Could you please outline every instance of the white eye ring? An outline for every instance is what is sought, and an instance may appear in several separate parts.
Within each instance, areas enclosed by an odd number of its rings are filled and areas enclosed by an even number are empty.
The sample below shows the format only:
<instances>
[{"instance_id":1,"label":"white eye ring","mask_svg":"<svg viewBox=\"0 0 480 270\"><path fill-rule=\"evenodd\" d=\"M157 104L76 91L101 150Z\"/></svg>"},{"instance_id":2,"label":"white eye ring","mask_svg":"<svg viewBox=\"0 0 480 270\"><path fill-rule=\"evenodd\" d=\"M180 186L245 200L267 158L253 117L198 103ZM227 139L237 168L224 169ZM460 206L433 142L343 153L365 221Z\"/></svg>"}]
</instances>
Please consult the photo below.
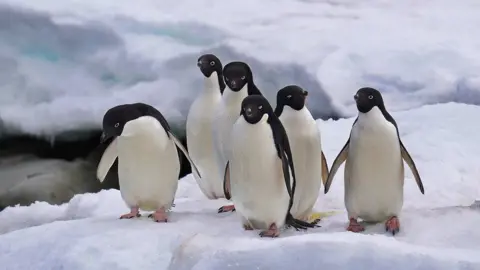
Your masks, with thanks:
<instances>
[{"instance_id":1,"label":"white eye ring","mask_svg":"<svg viewBox=\"0 0 480 270\"><path fill-rule=\"evenodd\" d=\"M368 99L372 100L370 99L373 99L373 95L369 95L368 98Z\"/></svg>"},{"instance_id":2,"label":"white eye ring","mask_svg":"<svg viewBox=\"0 0 480 270\"><path fill-rule=\"evenodd\" d=\"M262 105L261 105L257 108L261 110L263 107Z\"/></svg>"},{"instance_id":3,"label":"white eye ring","mask_svg":"<svg viewBox=\"0 0 480 270\"><path fill-rule=\"evenodd\" d=\"M113 126L116 128L120 127L119 126L119 123L117 123Z\"/></svg>"},{"instance_id":4,"label":"white eye ring","mask_svg":"<svg viewBox=\"0 0 480 270\"><path fill-rule=\"evenodd\" d=\"M241 78L242 80L246 80L244 79L247 77L243 76Z\"/></svg>"},{"instance_id":5,"label":"white eye ring","mask_svg":"<svg viewBox=\"0 0 480 270\"><path fill-rule=\"evenodd\" d=\"M210 63L211 66L214 66L215 64L214 60L213 62L212 60Z\"/></svg>"},{"instance_id":6,"label":"white eye ring","mask_svg":"<svg viewBox=\"0 0 480 270\"><path fill-rule=\"evenodd\" d=\"M229 78L227 77L225 77L225 81L229 81Z\"/></svg>"},{"instance_id":7,"label":"white eye ring","mask_svg":"<svg viewBox=\"0 0 480 270\"><path fill-rule=\"evenodd\" d=\"M293 95L288 95L287 98L291 98L292 96Z\"/></svg>"}]
</instances>

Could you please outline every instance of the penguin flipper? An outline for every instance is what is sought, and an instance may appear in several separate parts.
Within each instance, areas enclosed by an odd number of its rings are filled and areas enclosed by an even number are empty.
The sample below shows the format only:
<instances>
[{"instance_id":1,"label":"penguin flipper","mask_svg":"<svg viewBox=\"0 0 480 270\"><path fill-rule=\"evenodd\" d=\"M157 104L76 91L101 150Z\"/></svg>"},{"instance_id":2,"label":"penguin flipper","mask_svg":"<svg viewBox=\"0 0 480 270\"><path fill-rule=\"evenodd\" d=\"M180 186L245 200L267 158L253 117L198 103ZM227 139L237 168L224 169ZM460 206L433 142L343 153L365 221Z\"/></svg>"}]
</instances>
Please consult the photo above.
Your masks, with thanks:
<instances>
[{"instance_id":1,"label":"penguin flipper","mask_svg":"<svg viewBox=\"0 0 480 270\"><path fill-rule=\"evenodd\" d=\"M96 175L97 179L101 182L103 182L110 169L114 163L118 156L116 143L117 145L117 138L113 138L115 139L108 145L103 154L101 158L97 167Z\"/></svg>"},{"instance_id":2,"label":"penguin flipper","mask_svg":"<svg viewBox=\"0 0 480 270\"><path fill-rule=\"evenodd\" d=\"M322 169L322 181L324 185L326 184L328 177L329 172L328 167L327 161L325 155L323 151L321 153L321 159L322 165L321 163Z\"/></svg>"},{"instance_id":3,"label":"penguin flipper","mask_svg":"<svg viewBox=\"0 0 480 270\"><path fill-rule=\"evenodd\" d=\"M189 155L187 150L185 148L181 142L174 134L169 131L168 130L168 134L175 144L182 152L188 160L191 165L192 169L192 172L195 173L200 177L198 178L202 178L200 173L196 166Z\"/></svg>"},{"instance_id":4,"label":"penguin flipper","mask_svg":"<svg viewBox=\"0 0 480 270\"><path fill-rule=\"evenodd\" d=\"M285 153L283 152L282 151L281 159L283 172L286 186L287 190L288 193L291 198L293 197L292 192L292 188L290 178L290 174L288 158L287 158Z\"/></svg>"},{"instance_id":5,"label":"penguin flipper","mask_svg":"<svg viewBox=\"0 0 480 270\"><path fill-rule=\"evenodd\" d=\"M332 165L326 181L324 187L324 191L325 195L328 192L333 180L335 175L339 168L346 160L348 156L349 147L350 139L348 139L344 146L337 156Z\"/></svg>"},{"instance_id":6,"label":"penguin flipper","mask_svg":"<svg viewBox=\"0 0 480 270\"><path fill-rule=\"evenodd\" d=\"M223 185L224 193L226 199L229 200L231 199L230 180L230 176L229 161L228 161L225 168Z\"/></svg>"},{"instance_id":7,"label":"penguin flipper","mask_svg":"<svg viewBox=\"0 0 480 270\"><path fill-rule=\"evenodd\" d=\"M421 178L414 162L412 158L405 147L400 139L399 139L401 151L401 155L403 160L407 163L415 178L417 184L422 194L424 194L424 187Z\"/></svg>"}]
</instances>

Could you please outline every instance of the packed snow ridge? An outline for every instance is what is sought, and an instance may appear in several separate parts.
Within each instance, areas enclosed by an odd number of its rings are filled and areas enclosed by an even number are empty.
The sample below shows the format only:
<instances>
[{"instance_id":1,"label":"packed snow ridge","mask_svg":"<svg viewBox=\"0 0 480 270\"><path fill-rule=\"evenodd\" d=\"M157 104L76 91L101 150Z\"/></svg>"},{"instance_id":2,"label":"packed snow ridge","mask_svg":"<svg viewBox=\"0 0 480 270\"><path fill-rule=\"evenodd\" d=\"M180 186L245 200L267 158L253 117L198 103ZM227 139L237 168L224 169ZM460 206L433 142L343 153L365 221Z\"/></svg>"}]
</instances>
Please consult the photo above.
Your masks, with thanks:
<instances>
[{"instance_id":1,"label":"packed snow ridge","mask_svg":"<svg viewBox=\"0 0 480 270\"><path fill-rule=\"evenodd\" d=\"M404 208L400 216L401 232L394 236L385 232L383 224L369 225L364 233L346 232L347 220L343 199L343 168L339 171L328 195L321 193L314 210L334 213L319 222L322 227L298 232L292 229L283 232L278 239L259 238L258 231L244 231L235 212L219 214L215 211L227 202L223 199L209 200L203 196L191 174L180 181L174 206L168 223L156 223L146 217L132 220L118 220L119 216L128 210L117 190L105 190L95 194L76 195L69 203L57 206L39 202L27 207L9 207L0 213L0 265L7 270L56 269L82 270L119 269L221 270L230 269L310 269L343 270L363 269L420 270L480 270L480 232L477 227L480 222L480 207L471 204L480 197L479 177L480 173L480 145L478 141L479 125L472 125L480 114L480 106L451 103L425 106L409 111L393 112L392 115L397 121L402 139L416 163L425 186L425 195L421 194L410 171L406 169ZM323 149L330 165L348 137L354 118L335 121L317 121L322 134Z\"/></svg>"},{"instance_id":2,"label":"packed snow ridge","mask_svg":"<svg viewBox=\"0 0 480 270\"><path fill-rule=\"evenodd\" d=\"M203 0L179 1L164 5L152 0L143 0L135 2L110 0L61 1L53 0L3 0L0 9L0 122L2 132L35 134L46 137L65 131L99 128L103 113L110 107L121 103L146 102L159 108L171 122L183 125L189 107L201 87L201 75L195 65L198 56L209 51L217 54L224 63L234 60L246 61L252 66L257 84L274 106L276 91L287 84L298 84L310 92L310 108L316 118L352 116L355 112L352 95L359 87L368 86L379 88L393 112L428 104L452 102L480 104L480 55L478 51L480 39L474 35L480 22L478 0L466 0L459 3L447 0L386 2L378 0L362 2L351 0L320 1L268 0L260 2L255 0L214 2Z\"/></svg>"}]
</instances>

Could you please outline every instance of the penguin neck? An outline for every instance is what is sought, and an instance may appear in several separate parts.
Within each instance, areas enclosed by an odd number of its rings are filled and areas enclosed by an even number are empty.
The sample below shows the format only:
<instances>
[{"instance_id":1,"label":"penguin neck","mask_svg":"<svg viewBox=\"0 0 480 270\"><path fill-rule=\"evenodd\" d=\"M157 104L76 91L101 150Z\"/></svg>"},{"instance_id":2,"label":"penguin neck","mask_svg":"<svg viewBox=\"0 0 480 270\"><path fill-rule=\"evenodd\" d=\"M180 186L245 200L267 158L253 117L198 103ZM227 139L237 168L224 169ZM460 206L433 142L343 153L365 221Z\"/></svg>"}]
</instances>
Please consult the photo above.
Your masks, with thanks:
<instances>
[{"instance_id":1,"label":"penguin neck","mask_svg":"<svg viewBox=\"0 0 480 270\"><path fill-rule=\"evenodd\" d=\"M244 85L243 88L238 91L234 91L227 87L227 88L222 97L227 104L241 104L244 98L248 96L248 83Z\"/></svg>"},{"instance_id":2,"label":"penguin neck","mask_svg":"<svg viewBox=\"0 0 480 270\"><path fill-rule=\"evenodd\" d=\"M219 83L219 79L218 75L216 71L215 71L209 76L211 77L205 77L204 80L204 92L209 93L215 94L216 93L221 94L220 84Z\"/></svg>"},{"instance_id":3,"label":"penguin neck","mask_svg":"<svg viewBox=\"0 0 480 270\"><path fill-rule=\"evenodd\" d=\"M305 106L301 109L297 111L293 109L289 106L284 106L280 118L281 121L285 121L292 122L292 124L295 124L302 125L307 121L313 119L313 118L309 110Z\"/></svg>"}]
</instances>

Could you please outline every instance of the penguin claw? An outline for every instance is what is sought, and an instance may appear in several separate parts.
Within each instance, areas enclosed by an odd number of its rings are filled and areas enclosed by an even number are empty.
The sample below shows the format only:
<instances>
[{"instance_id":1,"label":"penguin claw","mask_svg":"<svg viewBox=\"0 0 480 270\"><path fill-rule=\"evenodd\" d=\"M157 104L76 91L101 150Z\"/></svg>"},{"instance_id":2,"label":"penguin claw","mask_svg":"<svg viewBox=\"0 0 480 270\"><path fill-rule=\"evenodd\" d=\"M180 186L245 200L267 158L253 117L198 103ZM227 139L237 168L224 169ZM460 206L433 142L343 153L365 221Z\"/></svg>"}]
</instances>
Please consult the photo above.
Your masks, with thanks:
<instances>
[{"instance_id":1,"label":"penguin claw","mask_svg":"<svg viewBox=\"0 0 480 270\"><path fill-rule=\"evenodd\" d=\"M126 214L125 214L119 217L121 218L118 219L128 219L137 218L141 217L140 213L128 213Z\"/></svg>"},{"instance_id":2,"label":"penguin claw","mask_svg":"<svg viewBox=\"0 0 480 270\"><path fill-rule=\"evenodd\" d=\"M358 223L356 219L352 218L350 220L349 226L347 227L347 231L355 232L356 233L364 231L365 229L362 225Z\"/></svg>"},{"instance_id":3,"label":"penguin claw","mask_svg":"<svg viewBox=\"0 0 480 270\"><path fill-rule=\"evenodd\" d=\"M391 232L393 236L394 235L398 233L400 228L400 223L397 217L396 216L392 216L386 221L385 226L386 232Z\"/></svg>"},{"instance_id":4,"label":"penguin claw","mask_svg":"<svg viewBox=\"0 0 480 270\"><path fill-rule=\"evenodd\" d=\"M228 206L223 206L218 209L218 213L231 212L237 211L236 210L234 205L226 205Z\"/></svg>"},{"instance_id":5,"label":"penguin claw","mask_svg":"<svg viewBox=\"0 0 480 270\"><path fill-rule=\"evenodd\" d=\"M293 216L289 215L286 220L287 228L292 227L297 231L302 230L306 230L309 228L322 227L313 222L311 223L293 218Z\"/></svg>"}]
</instances>

